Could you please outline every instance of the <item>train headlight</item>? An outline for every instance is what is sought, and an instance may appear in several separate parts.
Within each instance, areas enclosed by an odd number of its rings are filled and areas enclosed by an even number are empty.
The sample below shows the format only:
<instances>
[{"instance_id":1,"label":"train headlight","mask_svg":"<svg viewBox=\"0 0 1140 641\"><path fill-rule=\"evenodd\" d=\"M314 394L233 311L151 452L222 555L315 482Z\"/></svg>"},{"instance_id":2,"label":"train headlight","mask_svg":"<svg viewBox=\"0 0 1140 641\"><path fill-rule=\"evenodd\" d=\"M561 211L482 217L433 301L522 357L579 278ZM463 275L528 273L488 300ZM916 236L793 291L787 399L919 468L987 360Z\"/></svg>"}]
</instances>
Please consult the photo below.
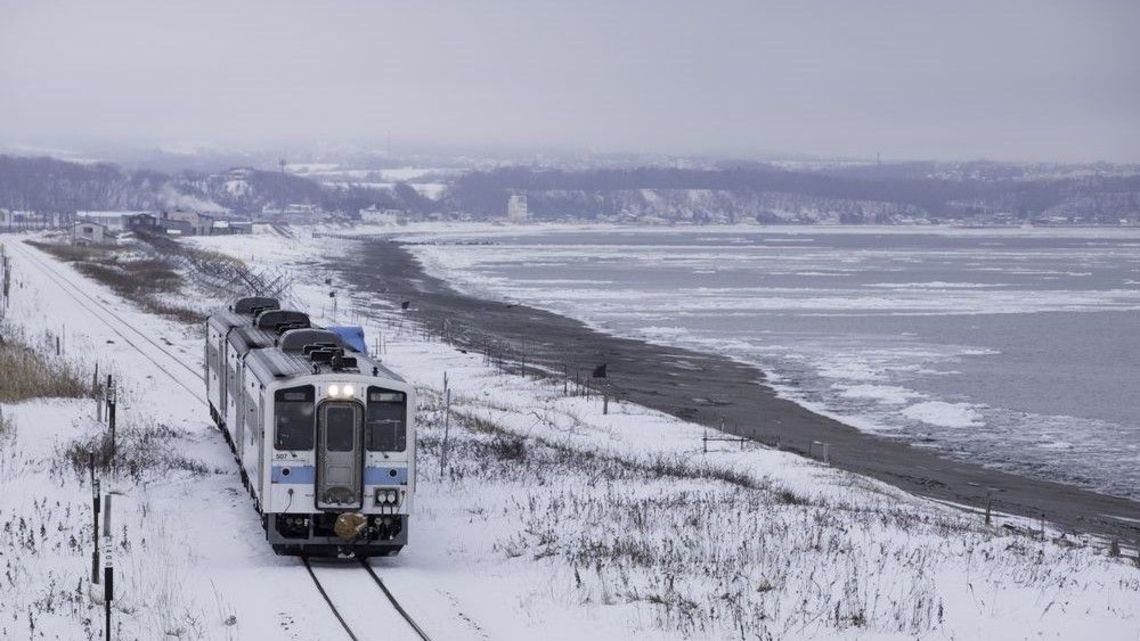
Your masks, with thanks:
<instances>
[{"instance_id":1,"label":"train headlight","mask_svg":"<svg viewBox=\"0 0 1140 641\"><path fill-rule=\"evenodd\" d=\"M341 392L340 386L335 384L328 386L328 395L331 397L338 397Z\"/></svg>"},{"instance_id":2,"label":"train headlight","mask_svg":"<svg viewBox=\"0 0 1140 641\"><path fill-rule=\"evenodd\" d=\"M354 394L354 389L352 385L344 384L341 390L343 396L347 398L352 398Z\"/></svg>"}]
</instances>

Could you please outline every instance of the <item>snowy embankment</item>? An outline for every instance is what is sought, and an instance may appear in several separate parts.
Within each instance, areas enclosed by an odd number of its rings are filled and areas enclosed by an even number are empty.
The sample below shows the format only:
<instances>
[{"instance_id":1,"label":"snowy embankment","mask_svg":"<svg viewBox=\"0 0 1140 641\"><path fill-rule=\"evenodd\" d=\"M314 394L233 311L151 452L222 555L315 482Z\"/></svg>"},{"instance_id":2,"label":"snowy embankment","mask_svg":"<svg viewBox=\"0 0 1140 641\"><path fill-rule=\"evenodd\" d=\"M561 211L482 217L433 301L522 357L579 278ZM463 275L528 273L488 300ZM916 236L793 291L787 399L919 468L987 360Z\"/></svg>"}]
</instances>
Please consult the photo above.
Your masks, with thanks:
<instances>
[{"instance_id":1,"label":"snowy embankment","mask_svg":"<svg viewBox=\"0 0 1140 641\"><path fill-rule=\"evenodd\" d=\"M1062 638L1135 639L1140 625L1140 570L1095 548L1069 545L983 526L981 517L930 503L883 485L772 449L728 443L701 445L702 428L639 407L612 402L606 415L599 400L564 395L562 385L501 373L475 356L426 339L395 310L340 290L336 322L364 324L370 343L383 344L383 360L421 388L419 489L409 545L400 556L374 563L413 615L436 639L723 638L765 639ZM126 453L104 480L114 491L119 638L341 639L342 634L297 561L272 556L221 436L210 425L191 373L171 360L200 368L200 331L143 313L69 269L15 243L5 238L13 259L13 290L6 321L37 335L47 329L62 336L64 358L114 374L120 386L120 418ZM94 401L33 400L1 407L12 425L3 433L0 508L0 638L84 638L101 633L101 610L89 597L90 488L67 454L98 439L106 429L94 419ZM313 259L341 246L342 240L232 237L196 241L262 267L294 268L293 300L323 322L334 321L324 270ZM113 328L118 322L140 329L157 341L152 345ZM446 372L452 413L444 415L442 390ZM361 595L360 608L376 607L375 595ZM109 317L94 301L112 308L120 318Z\"/></svg>"}]
</instances>

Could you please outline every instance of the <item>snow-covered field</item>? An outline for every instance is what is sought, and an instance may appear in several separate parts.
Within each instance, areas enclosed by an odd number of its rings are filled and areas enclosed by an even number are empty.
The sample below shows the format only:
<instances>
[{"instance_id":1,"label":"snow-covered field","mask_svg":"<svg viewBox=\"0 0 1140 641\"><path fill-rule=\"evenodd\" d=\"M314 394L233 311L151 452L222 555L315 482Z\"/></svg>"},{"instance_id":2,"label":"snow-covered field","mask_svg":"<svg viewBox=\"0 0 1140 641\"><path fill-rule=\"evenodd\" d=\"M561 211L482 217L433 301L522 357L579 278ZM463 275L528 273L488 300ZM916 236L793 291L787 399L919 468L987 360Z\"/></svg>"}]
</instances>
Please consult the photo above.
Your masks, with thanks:
<instances>
[{"instance_id":1,"label":"snow-covered field","mask_svg":"<svg viewBox=\"0 0 1140 641\"><path fill-rule=\"evenodd\" d=\"M599 399L564 394L561 385L499 372L479 357L424 338L399 312L341 289L336 321L360 323L386 363L421 388L419 491L409 546L396 558L373 561L380 574L433 639L832 639L991 638L1140 639L1140 569L1096 546L1017 533L1001 526L1032 527L1000 515L991 527L980 516L916 498L882 484L766 447L721 443L702 453L703 428L635 406L613 403L605 415ZM6 322L37 331L48 327L65 337L65 357L116 375L122 390L120 417L125 441L136 446L138 467L104 479L114 488L119 638L344 639L299 562L271 555L227 449L200 400L193 374L173 361L200 368L200 330L150 316L8 236L4 240L13 259L13 291ZM101 609L88 596L91 489L67 461L65 451L100 434L94 402L43 399L0 407L12 423L0 447L0 565L0 638L89 638L101 632ZM333 321L323 267L314 261L349 244L300 232L300 238L238 237L194 240L260 266L294 266L293 298L319 321ZM378 608L375 594L360 594L353 608ZM441 407L445 375L452 396L450 417ZM137 340L122 324L144 330L157 344ZM447 458L441 466L446 424ZM114 319L96 301L116 311Z\"/></svg>"}]
</instances>

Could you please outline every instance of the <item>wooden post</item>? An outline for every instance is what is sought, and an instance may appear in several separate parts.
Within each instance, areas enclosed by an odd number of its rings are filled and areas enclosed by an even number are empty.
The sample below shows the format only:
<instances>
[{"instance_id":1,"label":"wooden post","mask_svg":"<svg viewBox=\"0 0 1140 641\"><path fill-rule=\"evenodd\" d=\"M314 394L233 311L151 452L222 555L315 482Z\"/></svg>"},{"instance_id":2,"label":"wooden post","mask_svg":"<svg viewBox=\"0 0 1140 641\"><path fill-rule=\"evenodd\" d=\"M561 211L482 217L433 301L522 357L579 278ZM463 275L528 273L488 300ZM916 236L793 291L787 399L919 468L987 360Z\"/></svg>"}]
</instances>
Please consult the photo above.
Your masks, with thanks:
<instances>
[{"instance_id":1,"label":"wooden post","mask_svg":"<svg viewBox=\"0 0 1140 641\"><path fill-rule=\"evenodd\" d=\"M603 414L608 415L609 398L608 393L603 393Z\"/></svg>"},{"instance_id":2,"label":"wooden post","mask_svg":"<svg viewBox=\"0 0 1140 641\"><path fill-rule=\"evenodd\" d=\"M987 526L992 524L992 519L991 515L992 507L992 494L987 493L987 500L986 504L984 522Z\"/></svg>"},{"instance_id":3,"label":"wooden post","mask_svg":"<svg viewBox=\"0 0 1140 641\"><path fill-rule=\"evenodd\" d=\"M117 450L116 441L116 416L117 396L115 387L109 376L109 382L107 394L107 414L110 439L110 462L112 466L114 461Z\"/></svg>"},{"instance_id":4,"label":"wooden post","mask_svg":"<svg viewBox=\"0 0 1140 641\"><path fill-rule=\"evenodd\" d=\"M447 458L449 441L449 428L450 406L450 389L445 392L444 437L441 445L440 468L440 480L442 481L445 470Z\"/></svg>"}]
</instances>

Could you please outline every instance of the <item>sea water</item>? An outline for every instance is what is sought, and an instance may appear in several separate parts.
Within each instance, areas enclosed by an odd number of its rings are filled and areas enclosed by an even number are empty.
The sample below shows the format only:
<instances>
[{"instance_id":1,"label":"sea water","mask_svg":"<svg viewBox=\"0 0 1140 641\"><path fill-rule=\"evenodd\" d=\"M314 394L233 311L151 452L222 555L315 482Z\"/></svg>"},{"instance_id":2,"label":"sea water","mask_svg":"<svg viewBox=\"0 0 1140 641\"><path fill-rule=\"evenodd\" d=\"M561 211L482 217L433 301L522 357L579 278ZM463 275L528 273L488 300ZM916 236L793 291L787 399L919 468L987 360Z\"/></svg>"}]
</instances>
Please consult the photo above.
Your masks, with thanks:
<instances>
[{"instance_id":1,"label":"sea water","mask_svg":"<svg viewBox=\"0 0 1140 641\"><path fill-rule=\"evenodd\" d=\"M1140 499L1140 230L970 230L907 228L739 228L695 227L678 229L539 229L454 235L420 234L413 249L428 267L470 291L557 311L617 334L720 353L760 366L783 395L862 429L939 450L960 459Z\"/></svg>"}]
</instances>

